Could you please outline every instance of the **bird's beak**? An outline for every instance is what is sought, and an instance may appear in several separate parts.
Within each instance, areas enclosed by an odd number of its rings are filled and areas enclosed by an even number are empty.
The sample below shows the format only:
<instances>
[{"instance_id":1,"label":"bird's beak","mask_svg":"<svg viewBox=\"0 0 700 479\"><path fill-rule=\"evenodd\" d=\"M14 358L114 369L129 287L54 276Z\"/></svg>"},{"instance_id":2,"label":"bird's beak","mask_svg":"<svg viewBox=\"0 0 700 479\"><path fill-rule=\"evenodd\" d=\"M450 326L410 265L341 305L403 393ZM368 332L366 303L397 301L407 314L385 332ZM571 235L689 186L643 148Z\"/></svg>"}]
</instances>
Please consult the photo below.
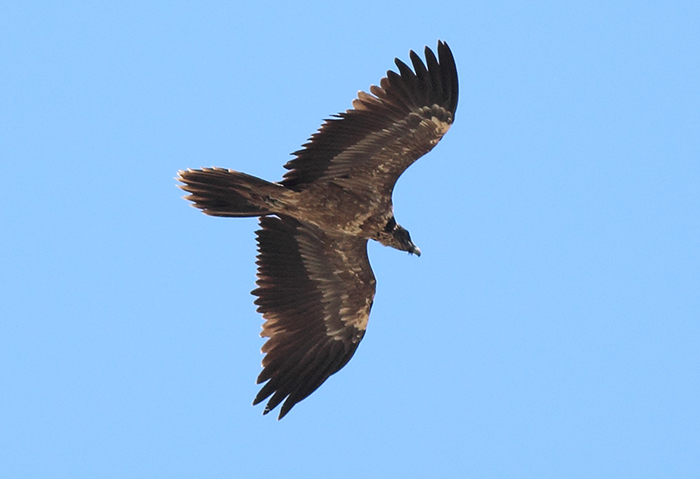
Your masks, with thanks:
<instances>
[{"instance_id":1,"label":"bird's beak","mask_svg":"<svg viewBox=\"0 0 700 479\"><path fill-rule=\"evenodd\" d=\"M413 245L412 246L412 250L408 253L414 254L419 257L421 256L421 251L417 246Z\"/></svg>"}]
</instances>

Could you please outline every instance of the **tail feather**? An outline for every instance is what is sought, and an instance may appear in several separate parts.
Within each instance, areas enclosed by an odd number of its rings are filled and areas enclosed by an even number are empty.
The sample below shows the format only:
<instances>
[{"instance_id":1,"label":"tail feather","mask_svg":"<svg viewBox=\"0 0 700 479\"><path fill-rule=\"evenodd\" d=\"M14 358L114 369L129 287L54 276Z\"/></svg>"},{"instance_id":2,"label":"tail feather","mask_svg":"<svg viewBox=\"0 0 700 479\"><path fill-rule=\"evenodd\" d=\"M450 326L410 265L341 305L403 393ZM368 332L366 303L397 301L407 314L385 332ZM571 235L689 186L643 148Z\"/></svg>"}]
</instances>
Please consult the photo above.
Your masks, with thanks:
<instances>
[{"instance_id":1,"label":"tail feather","mask_svg":"<svg viewBox=\"0 0 700 479\"><path fill-rule=\"evenodd\" d=\"M266 215L274 212L269 209L269 204L254 199L272 195L283 187L249 175L231 170L220 168L205 168L201 170L183 170L178 173L178 179L184 185L177 185L189 194L185 198L193 202L193 206L199 208L206 214L214 216L237 217L250 217Z\"/></svg>"}]
</instances>

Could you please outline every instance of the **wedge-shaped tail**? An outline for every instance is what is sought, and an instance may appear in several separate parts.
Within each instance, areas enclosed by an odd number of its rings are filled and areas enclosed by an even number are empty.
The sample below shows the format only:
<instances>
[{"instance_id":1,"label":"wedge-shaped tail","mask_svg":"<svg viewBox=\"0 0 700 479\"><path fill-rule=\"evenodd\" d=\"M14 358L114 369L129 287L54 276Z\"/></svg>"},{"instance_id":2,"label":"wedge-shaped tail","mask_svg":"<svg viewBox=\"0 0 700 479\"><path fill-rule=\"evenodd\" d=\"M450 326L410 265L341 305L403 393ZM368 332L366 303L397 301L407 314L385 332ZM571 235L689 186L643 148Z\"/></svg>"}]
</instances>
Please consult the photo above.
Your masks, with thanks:
<instances>
[{"instance_id":1,"label":"wedge-shaped tail","mask_svg":"<svg viewBox=\"0 0 700 479\"><path fill-rule=\"evenodd\" d=\"M179 187L191 194L185 197L206 214L213 216L236 217L252 217L270 214L274 212L272 206L277 196L284 192L285 188L280 185L266 181L250 175L223 168L207 168L199 170L190 169L178 172L178 180L184 183Z\"/></svg>"}]
</instances>

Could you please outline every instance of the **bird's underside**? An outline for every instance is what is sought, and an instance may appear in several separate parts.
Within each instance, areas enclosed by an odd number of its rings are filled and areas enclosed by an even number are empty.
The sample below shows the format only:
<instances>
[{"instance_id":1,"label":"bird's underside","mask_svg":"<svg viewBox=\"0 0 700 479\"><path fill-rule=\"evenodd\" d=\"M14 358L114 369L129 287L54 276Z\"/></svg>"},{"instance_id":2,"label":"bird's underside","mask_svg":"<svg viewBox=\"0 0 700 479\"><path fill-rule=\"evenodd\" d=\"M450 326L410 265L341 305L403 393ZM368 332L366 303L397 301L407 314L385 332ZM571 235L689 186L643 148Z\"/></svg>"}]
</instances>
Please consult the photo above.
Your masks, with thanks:
<instances>
[{"instance_id":1,"label":"bird's underside","mask_svg":"<svg viewBox=\"0 0 700 479\"><path fill-rule=\"evenodd\" d=\"M367 241L371 239L400 250L420 254L407 231L395 221L391 197L395 183L405 169L435 146L452 124L457 104L458 88L456 66L447 43L438 42L438 57L426 47L424 64L415 52L410 52L413 70L397 59L398 74L392 71L367 93L360 92L351 109L327 120L285 167L289 170L280 183L274 183L221 167L181 171L178 177L194 206L213 216L244 217L259 216L261 229L256 233L258 245L256 303L265 320L261 335L268 338L262 349L265 355L258 383L266 382L255 399L254 405L269 398L264 415L283 402L279 419L350 360L365 332L375 292L375 280L367 255Z\"/></svg>"}]
</instances>

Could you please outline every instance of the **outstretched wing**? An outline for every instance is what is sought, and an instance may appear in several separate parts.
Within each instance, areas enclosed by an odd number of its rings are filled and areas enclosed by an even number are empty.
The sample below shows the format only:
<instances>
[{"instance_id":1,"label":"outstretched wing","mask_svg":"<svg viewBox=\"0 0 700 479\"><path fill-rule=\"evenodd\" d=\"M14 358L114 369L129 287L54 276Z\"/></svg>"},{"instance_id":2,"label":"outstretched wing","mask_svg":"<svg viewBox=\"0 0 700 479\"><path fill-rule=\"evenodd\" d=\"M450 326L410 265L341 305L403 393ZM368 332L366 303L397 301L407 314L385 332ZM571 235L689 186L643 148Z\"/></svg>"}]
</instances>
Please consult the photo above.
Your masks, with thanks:
<instances>
[{"instance_id":1,"label":"outstretched wing","mask_svg":"<svg viewBox=\"0 0 700 479\"><path fill-rule=\"evenodd\" d=\"M400 73L389 71L378 86L370 86L371 94L360 92L351 109L325 121L321 127L285 166L290 171L285 174L282 184L296 190L304 189L310 182L333 181L351 187L371 184L377 192L391 193L397 179L413 162L432 149L447 131L453 122L458 100L458 81L456 67L452 54L446 43L438 41L438 59L429 48L425 48L426 66L415 52L409 52L415 72L399 59L394 60Z\"/></svg>"},{"instance_id":2,"label":"outstretched wing","mask_svg":"<svg viewBox=\"0 0 700 479\"><path fill-rule=\"evenodd\" d=\"M260 219L261 229L257 232L258 250L258 288L251 292L258 297L255 303L265 319L261 336L269 338L263 347L263 370L257 379L258 383L267 382L254 400L254 406L271 396L264 410L265 415L284 400L279 416L280 420L297 403L312 393L330 376L339 370L351 359L365 331L375 291L375 281L367 255L367 240L348 236L333 237L314 227L288 217L265 216Z\"/></svg>"}]
</instances>

